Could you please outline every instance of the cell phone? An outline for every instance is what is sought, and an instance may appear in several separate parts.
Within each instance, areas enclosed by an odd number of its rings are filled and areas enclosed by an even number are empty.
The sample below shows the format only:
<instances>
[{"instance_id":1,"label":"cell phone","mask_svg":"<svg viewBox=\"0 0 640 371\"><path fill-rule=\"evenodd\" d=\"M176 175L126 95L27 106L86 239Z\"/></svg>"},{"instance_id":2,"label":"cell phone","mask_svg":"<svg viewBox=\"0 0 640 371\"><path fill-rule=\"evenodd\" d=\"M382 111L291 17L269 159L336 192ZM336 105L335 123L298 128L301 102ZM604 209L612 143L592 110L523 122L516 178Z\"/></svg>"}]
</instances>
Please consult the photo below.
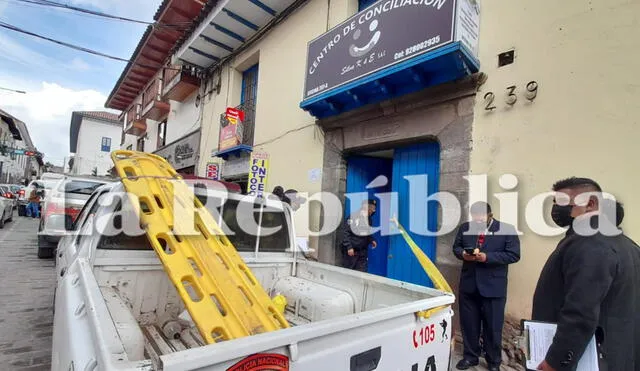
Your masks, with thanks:
<instances>
[{"instance_id":1,"label":"cell phone","mask_svg":"<svg viewBox=\"0 0 640 371\"><path fill-rule=\"evenodd\" d=\"M474 255L474 252L475 248L464 248L464 252L470 255Z\"/></svg>"}]
</instances>

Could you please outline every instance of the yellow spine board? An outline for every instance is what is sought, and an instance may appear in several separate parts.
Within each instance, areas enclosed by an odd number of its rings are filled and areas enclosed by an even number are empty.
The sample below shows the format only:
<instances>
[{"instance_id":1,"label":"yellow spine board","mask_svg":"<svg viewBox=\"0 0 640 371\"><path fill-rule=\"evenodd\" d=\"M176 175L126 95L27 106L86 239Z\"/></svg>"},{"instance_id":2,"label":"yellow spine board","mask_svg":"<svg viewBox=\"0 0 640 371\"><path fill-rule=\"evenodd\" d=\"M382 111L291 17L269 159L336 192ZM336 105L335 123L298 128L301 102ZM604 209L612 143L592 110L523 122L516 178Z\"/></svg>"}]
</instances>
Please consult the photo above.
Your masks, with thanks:
<instances>
[{"instance_id":1,"label":"yellow spine board","mask_svg":"<svg viewBox=\"0 0 640 371\"><path fill-rule=\"evenodd\" d=\"M432 281L437 289L450 293L454 293L446 280L442 275L435 265L428 257L418 246L402 226L396 219L391 219L398 228L405 241L409 246L423 269ZM429 310L418 312L418 317L429 318L434 313L446 307L437 307Z\"/></svg>"},{"instance_id":2,"label":"yellow spine board","mask_svg":"<svg viewBox=\"0 0 640 371\"><path fill-rule=\"evenodd\" d=\"M141 223L153 248L158 255L169 277L176 288L194 322L208 344L290 327L279 308L271 300L211 215L201 204L187 185L166 160L156 155L131 151L119 150L112 153L111 157L133 204L140 216ZM187 219L174 221L174 201L179 204ZM195 225L188 225L193 221Z\"/></svg>"}]
</instances>

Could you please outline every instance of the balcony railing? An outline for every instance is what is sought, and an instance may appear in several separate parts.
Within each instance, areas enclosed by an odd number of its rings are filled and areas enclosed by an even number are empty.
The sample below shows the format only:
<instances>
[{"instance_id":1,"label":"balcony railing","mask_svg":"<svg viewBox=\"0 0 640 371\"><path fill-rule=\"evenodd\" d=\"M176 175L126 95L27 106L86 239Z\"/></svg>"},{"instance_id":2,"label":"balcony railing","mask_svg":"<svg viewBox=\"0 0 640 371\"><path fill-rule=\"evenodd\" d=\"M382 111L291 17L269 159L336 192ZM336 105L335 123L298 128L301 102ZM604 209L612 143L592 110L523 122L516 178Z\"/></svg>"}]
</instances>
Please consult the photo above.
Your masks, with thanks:
<instances>
[{"instance_id":1,"label":"balcony railing","mask_svg":"<svg viewBox=\"0 0 640 371\"><path fill-rule=\"evenodd\" d=\"M126 119L127 125L125 126L124 133L133 135L140 136L146 133L147 126L145 119L141 117L140 112L141 108L140 104L133 104L127 112L127 117Z\"/></svg>"},{"instance_id":2,"label":"balcony railing","mask_svg":"<svg viewBox=\"0 0 640 371\"><path fill-rule=\"evenodd\" d=\"M238 123L233 126L226 117L225 113L221 114L220 119L220 129L219 136L220 140L219 147L219 152L226 152L241 146L245 147L253 147L254 141L255 115L255 105L254 101L245 101L244 103L234 108L244 112L244 120Z\"/></svg>"},{"instance_id":3,"label":"balcony railing","mask_svg":"<svg viewBox=\"0 0 640 371\"><path fill-rule=\"evenodd\" d=\"M150 119L155 121L159 121L169 113L170 108L169 103L162 100L162 80L158 78L154 78L144 91L142 99L142 109L141 116L145 119Z\"/></svg>"},{"instance_id":4,"label":"balcony railing","mask_svg":"<svg viewBox=\"0 0 640 371\"><path fill-rule=\"evenodd\" d=\"M200 79L196 77L189 68L177 65L175 66L171 66L163 70L163 78L164 86L162 92L162 97L166 100L172 100L182 102L200 87Z\"/></svg>"}]
</instances>

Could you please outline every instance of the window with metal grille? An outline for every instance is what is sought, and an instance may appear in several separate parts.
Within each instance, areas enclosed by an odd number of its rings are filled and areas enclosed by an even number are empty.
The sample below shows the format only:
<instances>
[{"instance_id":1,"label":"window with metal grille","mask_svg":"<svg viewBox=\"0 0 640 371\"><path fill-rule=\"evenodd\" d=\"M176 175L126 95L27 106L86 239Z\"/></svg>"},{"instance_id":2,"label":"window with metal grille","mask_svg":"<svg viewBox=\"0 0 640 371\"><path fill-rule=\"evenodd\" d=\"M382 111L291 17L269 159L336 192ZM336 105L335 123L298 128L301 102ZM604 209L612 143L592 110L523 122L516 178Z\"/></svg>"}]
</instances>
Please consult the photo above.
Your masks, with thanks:
<instances>
[{"instance_id":1,"label":"window with metal grille","mask_svg":"<svg viewBox=\"0 0 640 371\"><path fill-rule=\"evenodd\" d=\"M255 103L257 96L258 72L258 63L243 72L242 86L241 99L241 104L250 103L256 104Z\"/></svg>"},{"instance_id":2,"label":"window with metal grille","mask_svg":"<svg viewBox=\"0 0 640 371\"><path fill-rule=\"evenodd\" d=\"M111 142L111 138L106 137L102 137L101 146L101 151L106 152L110 152Z\"/></svg>"}]
</instances>

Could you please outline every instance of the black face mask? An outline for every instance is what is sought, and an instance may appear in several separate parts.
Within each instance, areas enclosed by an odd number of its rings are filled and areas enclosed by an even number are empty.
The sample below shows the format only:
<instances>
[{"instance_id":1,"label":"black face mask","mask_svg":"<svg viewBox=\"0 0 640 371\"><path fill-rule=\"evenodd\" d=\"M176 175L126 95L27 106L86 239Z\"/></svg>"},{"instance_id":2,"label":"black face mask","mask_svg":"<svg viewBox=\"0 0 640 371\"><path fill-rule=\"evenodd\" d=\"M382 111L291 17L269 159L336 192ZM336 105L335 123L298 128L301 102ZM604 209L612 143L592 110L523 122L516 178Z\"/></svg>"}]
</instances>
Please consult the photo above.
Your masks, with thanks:
<instances>
[{"instance_id":1,"label":"black face mask","mask_svg":"<svg viewBox=\"0 0 640 371\"><path fill-rule=\"evenodd\" d=\"M552 220L560 227L566 227L572 224L574 219L571 215L572 210L573 206L571 205L562 205L554 204L551 212Z\"/></svg>"}]
</instances>

